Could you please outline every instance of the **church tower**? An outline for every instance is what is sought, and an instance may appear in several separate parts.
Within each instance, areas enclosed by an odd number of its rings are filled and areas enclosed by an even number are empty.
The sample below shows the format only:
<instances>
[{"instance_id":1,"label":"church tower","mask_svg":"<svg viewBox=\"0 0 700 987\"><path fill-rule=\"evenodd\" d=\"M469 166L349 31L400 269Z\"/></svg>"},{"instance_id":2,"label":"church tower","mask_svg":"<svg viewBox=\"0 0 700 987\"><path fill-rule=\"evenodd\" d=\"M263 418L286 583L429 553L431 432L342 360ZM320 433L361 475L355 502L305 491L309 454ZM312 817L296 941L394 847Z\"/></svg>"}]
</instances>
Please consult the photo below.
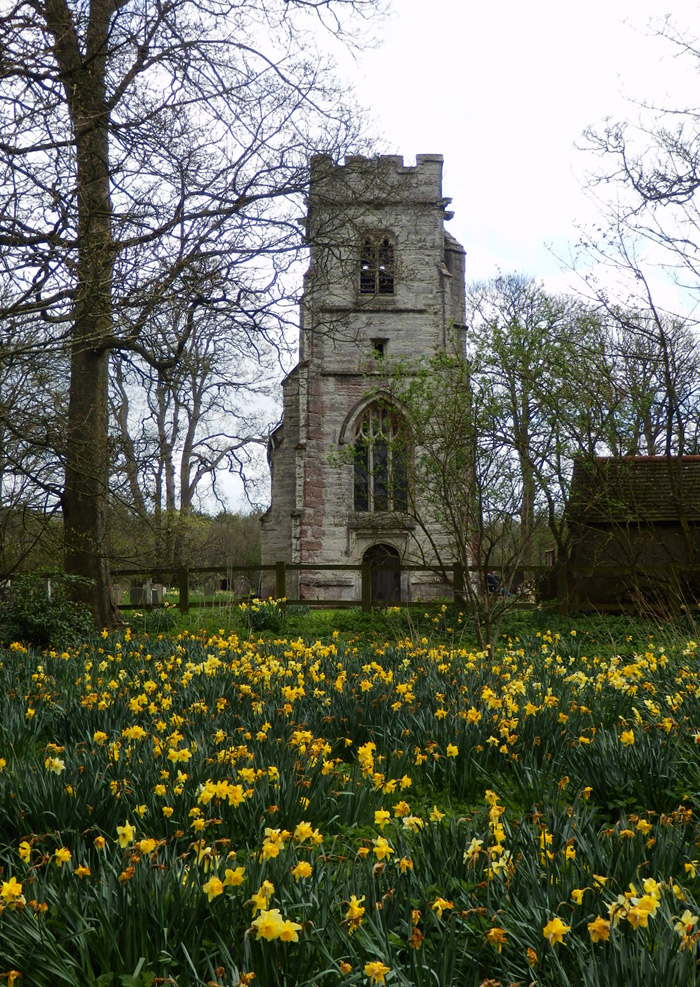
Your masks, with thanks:
<instances>
[{"instance_id":1,"label":"church tower","mask_svg":"<svg viewBox=\"0 0 700 987\"><path fill-rule=\"evenodd\" d=\"M312 159L306 230L311 255L301 305L299 362L283 383L283 423L271 434L268 453L272 474L272 504L262 520L262 564L281 561L311 565L361 564L365 561L396 562L396 577L377 592L387 600L424 598L438 591L431 574L398 574L400 562L417 561L417 531L405 511L408 468L392 451L402 416L376 399L386 361L429 357L442 350L465 351L464 249L445 229L450 200L442 196L442 155L417 155L415 166L405 166L401 156L349 157L339 166L323 155ZM360 572L321 569L288 574L288 595L331 600L360 600ZM361 440L362 456L346 455Z\"/></svg>"}]
</instances>

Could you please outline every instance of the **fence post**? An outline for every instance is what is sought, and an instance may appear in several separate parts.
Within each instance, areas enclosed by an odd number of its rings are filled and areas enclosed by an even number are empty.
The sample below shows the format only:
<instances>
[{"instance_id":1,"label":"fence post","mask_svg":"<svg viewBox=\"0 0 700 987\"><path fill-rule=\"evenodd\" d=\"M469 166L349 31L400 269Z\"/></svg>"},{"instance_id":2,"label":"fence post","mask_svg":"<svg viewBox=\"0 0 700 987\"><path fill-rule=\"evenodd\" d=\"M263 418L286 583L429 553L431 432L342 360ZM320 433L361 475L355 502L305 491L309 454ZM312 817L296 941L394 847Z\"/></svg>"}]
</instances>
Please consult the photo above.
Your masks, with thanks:
<instances>
[{"instance_id":1,"label":"fence post","mask_svg":"<svg viewBox=\"0 0 700 987\"><path fill-rule=\"evenodd\" d=\"M186 566L181 566L178 570L179 602L179 608L181 613L186 614L189 612L189 573Z\"/></svg>"},{"instance_id":2,"label":"fence post","mask_svg":"<svg viewBox=\"0 0 700 987\"><path fill-rule=\"evenodd\" d=\"M286 562L282 561L278 561L275 565L275 595L277 600L285 599L287 594L286 591Z\"/></svg>"},{"instance_id":3,"label":"fence post","mask_svg":"<svg viewBox=\"0 0 700 987\"><path fill-rule=\"evenodd\" d=\"M556 575L557 597L557 607L559 615L565 616L568 614L569 592L569 585L566 562L562 562L558 567Z\"/></svg>"},{"instance_id":4,"label":"fence post","mask_svg":"<svg viewBox=\"0 0 700 987\"><path fill-rule=\"evenodd\" d=\"M464 566L460 563L456 563L453 569L453 600L456 606L464 602Z\"/></svg>"},{"instance_id":5,"label":"fence post","mask_svg":"<svg viewBox=\"0 0 700 987\"><path fill-rule=\"evenodd\" d=\"M372 608L372 570L370 565L366 563L362 565L361 576L361 594L362 610L365 612L371 612Z\"/></svg>"}]
</instances>

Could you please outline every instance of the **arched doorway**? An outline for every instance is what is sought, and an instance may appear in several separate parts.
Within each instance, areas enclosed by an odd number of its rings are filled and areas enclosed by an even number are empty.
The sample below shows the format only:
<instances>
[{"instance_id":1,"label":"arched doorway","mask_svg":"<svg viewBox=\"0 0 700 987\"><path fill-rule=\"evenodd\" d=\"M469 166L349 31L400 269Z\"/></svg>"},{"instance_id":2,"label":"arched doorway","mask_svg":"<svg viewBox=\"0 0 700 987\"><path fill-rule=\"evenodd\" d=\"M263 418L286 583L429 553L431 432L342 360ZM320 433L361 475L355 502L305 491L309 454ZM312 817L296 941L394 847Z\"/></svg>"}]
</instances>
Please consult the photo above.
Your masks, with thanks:
<instances>
[{"instance_id":1,"label":"arched doorway","mask_svg":"<svg viewBox=\"0 0 700 987\"><path fill-rule=\"evenodd\" d=\"M401 600L400 556L397 550L388 544L378 544L369 548L363 555L363 563L371 567L372 602L383 604L398 604Z\"/></svg>"}]
</instances>

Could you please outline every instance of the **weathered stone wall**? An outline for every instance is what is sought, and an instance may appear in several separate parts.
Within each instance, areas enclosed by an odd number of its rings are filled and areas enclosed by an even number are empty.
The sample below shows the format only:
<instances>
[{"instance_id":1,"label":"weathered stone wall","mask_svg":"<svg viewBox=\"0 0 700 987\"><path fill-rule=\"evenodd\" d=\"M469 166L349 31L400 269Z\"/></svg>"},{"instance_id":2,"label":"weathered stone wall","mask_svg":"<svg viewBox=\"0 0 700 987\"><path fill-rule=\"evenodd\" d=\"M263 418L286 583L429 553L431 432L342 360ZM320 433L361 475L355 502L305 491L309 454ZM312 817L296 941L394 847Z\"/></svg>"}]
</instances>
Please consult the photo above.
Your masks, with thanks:
<instances>
[{"instance_id":1,"label":"weathered stone wall","mask_svg":"<svg viewBox=\"0 0 700 987\"><path fill-rule=\"evenodd\" d=\"M404 166L402 157L349 158L339 167L323 156L312 160L307 226L311 255L301 307L300 362L284 384L284 423L271 437L272 504L263 521L262 562L360 563L365 550L379 543L393 546L404 561L418 561L420 537L415 525L400 513L355 513L353 507L353 465L341 455L354 440L355 424L381 374L382 362L372 352L377 339L383 342L385 359L411 359L446 349L464 350L464 249L443 229L449 201L441 196L442 156L418 155L415 166ZM364 236L380 232L395 243L394 294L368 294L360 292L360 251ZM289 585L289 595L336 599L359 599L359 574L321 571L303 574ZM422 599L445 590L431 575L403 577L402 597L411 597L419 585Z\"/></svg>"}]
</instances>

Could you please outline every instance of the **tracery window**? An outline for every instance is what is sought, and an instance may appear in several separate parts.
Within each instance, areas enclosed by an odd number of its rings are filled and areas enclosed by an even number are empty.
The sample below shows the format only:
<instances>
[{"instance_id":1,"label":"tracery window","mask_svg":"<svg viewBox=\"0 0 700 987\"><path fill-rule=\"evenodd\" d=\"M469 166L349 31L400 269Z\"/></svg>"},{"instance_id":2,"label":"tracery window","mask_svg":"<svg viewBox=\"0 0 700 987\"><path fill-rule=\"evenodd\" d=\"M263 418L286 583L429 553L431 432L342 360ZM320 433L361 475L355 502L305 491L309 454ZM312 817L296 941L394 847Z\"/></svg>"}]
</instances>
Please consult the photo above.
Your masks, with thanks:
<instances>
[{"instance_id":1,"label":"tracery window","mask_svg":"<svg viewBox=\"0 0 700 987\"><path fill-rule=\"evenodd\" d=\"M406 430L399 415L392 409L373 403L364 412L356 429L354 468L354 511L359 512L369 512L406 511L408 506L408 452Z\"/></svg>"},{"instance_id":2,"label":"tracery window","mask_svg":"<svg viewBox=\"0 0 700 987\"><path fill-rule=\"evenodd\" d=\"M388 235L378 234L369 234L364 237L361 245L360 260L360 294L371 294L390 295L394 294L395 276L395 246L393 241Z\"/></svg>"}]
</instances>

